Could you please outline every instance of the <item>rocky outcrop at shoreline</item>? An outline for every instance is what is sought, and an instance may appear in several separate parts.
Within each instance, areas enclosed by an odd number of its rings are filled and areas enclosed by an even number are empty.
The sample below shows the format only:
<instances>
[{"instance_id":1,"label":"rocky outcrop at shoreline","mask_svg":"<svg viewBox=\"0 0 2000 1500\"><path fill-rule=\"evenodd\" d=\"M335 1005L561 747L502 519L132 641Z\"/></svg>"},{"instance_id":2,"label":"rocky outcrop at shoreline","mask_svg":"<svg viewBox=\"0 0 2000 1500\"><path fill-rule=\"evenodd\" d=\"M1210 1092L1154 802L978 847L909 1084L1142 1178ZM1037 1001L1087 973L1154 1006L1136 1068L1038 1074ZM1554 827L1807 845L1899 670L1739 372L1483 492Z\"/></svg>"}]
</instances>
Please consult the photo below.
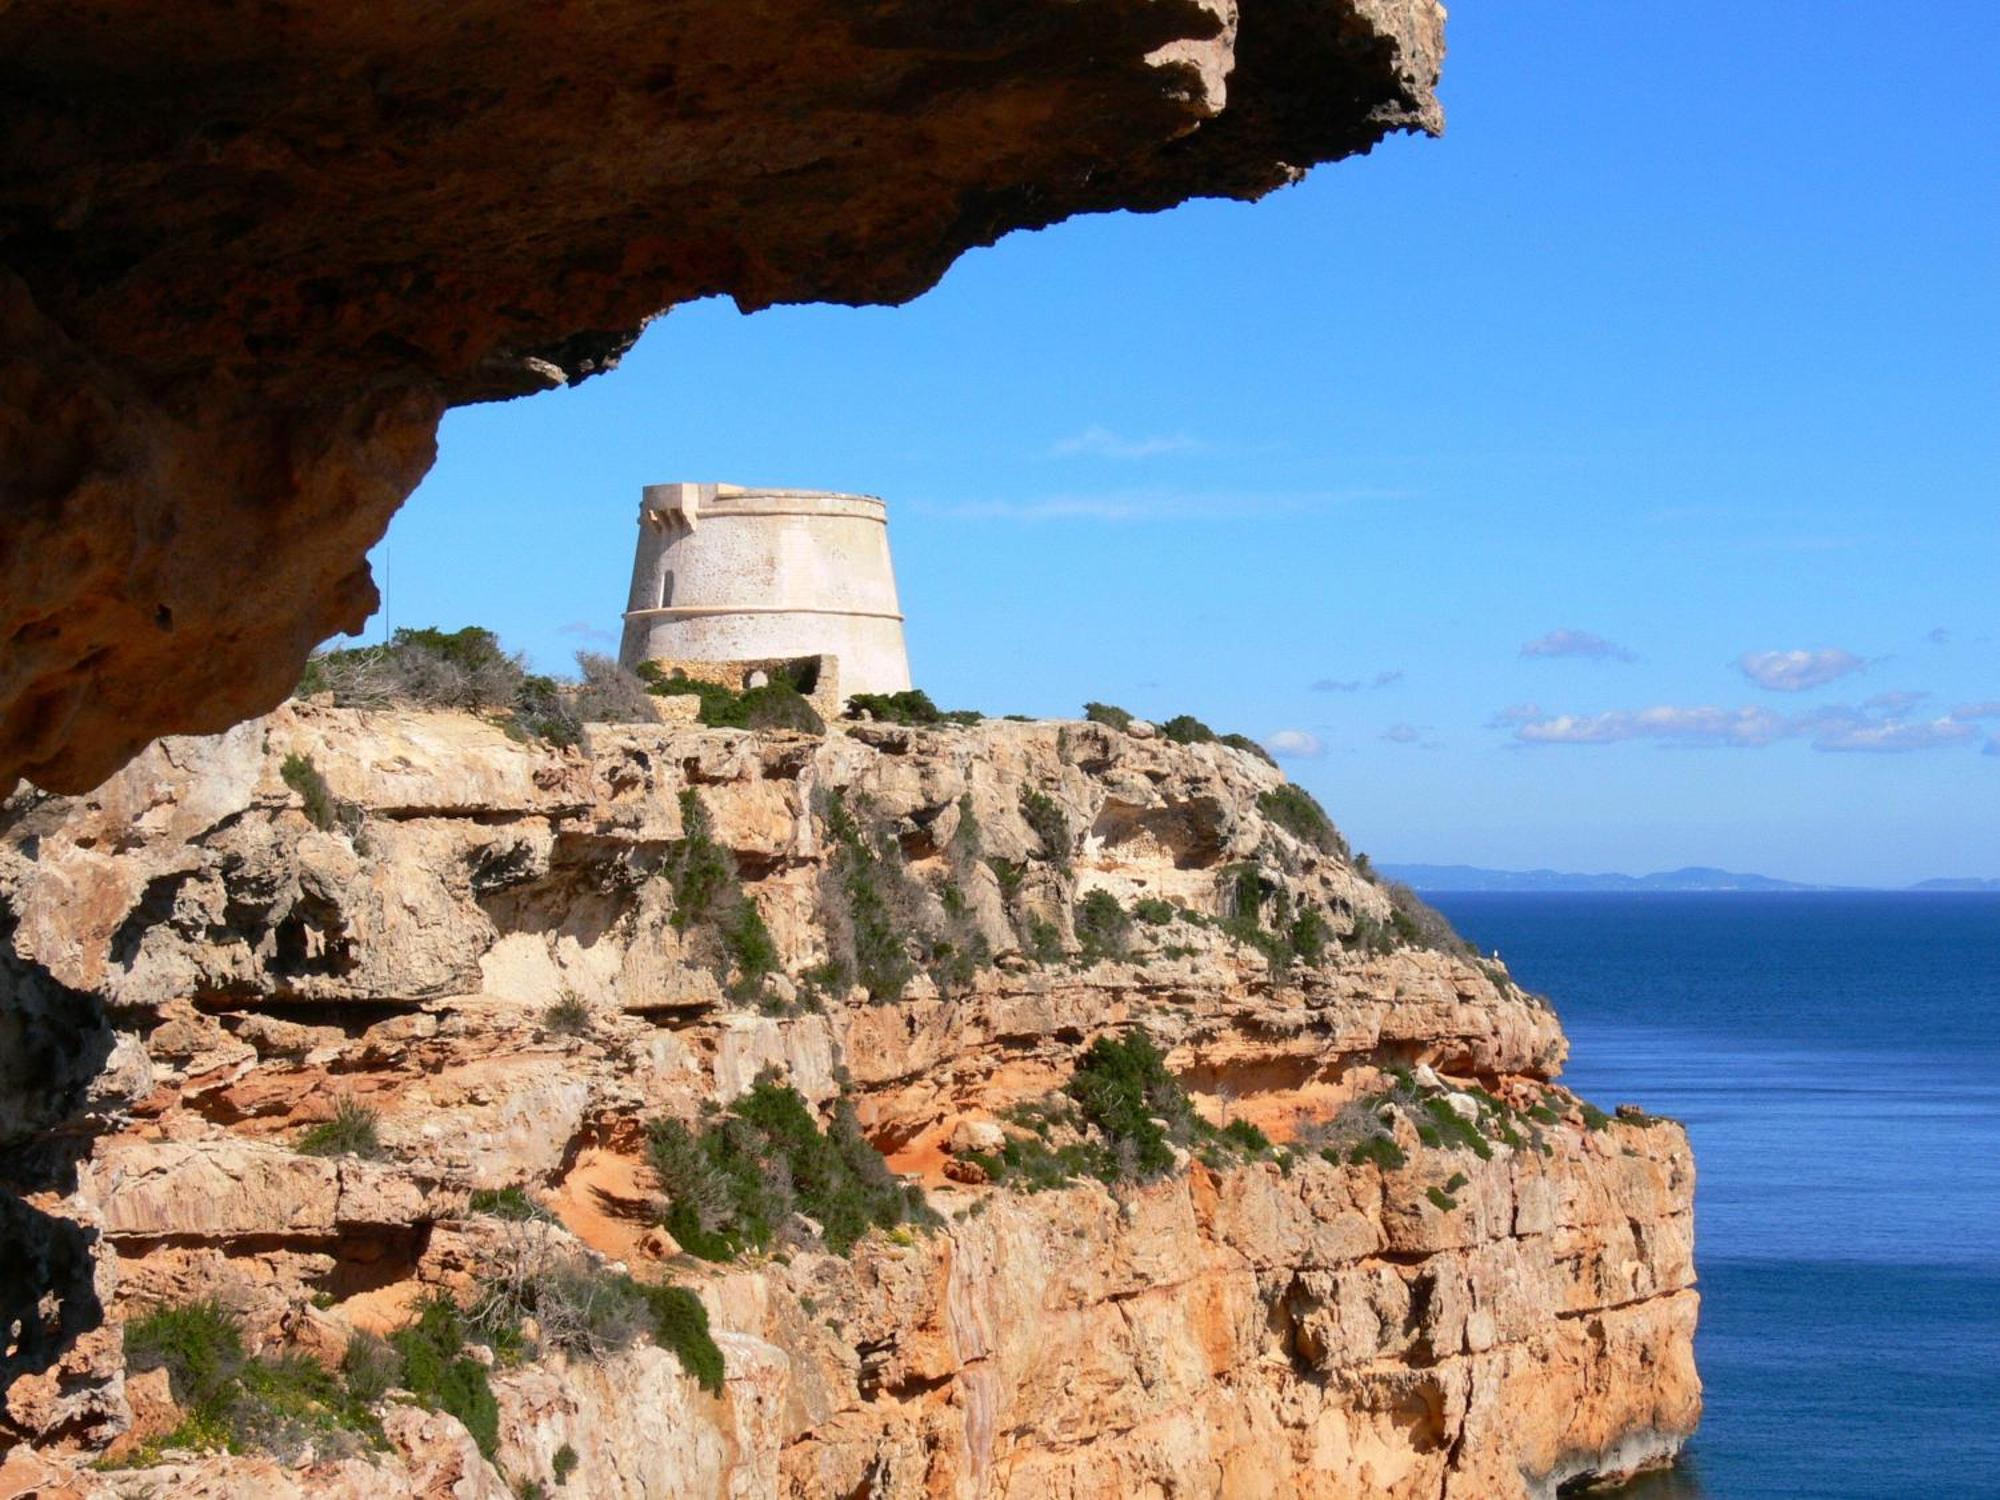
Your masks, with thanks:
<instances>
[{"instance_id":1,"label":"rocky outcrop at shoreline","mask_svg":"<svg viewBox=\"0 0 2000 1500\"><path fill-rule=\"evenodd\" d=\"M40 1236L1 1425L0 1495L1536 1496L1670 1458L1700 1413L1693 1360L1692 1162L1671 1121L1604 1116L1554 1082L1567 1047L1554 1012L1484 960L1413 924L1253 754L1098 723L848 724L826 735L594 724L572 749L513 738L471 715L290 705L218 737L160 742L95 793L15 797L0 832L8 965L31 993L23 1036L60 1024L90 1043L11 1070L1 1110L13 1212ZM123 1329L160 1310L214 1302L255 1358L297 1355L332 1369L432 1300L489 1296L498 1267L563 1256L623 1285L699 1297L720 1376L665 1331L564 1346L552 1303L513 1334L473 1340L488 1416L394 1387L274 1451L203 1451L169 1369L127 1371ZM797 1100L807 1147L885 1156L884 1216L818 1220L798 1156L781 1201L799 1204L764 1243L662 1176L661 1126L740 1133L754 1102ZM1141 1032L1164 1066L1118 1124L1078 1082ZM312 1131L366 1118L346 1154L301 1150Z\"/></svg>"}]
</instances>

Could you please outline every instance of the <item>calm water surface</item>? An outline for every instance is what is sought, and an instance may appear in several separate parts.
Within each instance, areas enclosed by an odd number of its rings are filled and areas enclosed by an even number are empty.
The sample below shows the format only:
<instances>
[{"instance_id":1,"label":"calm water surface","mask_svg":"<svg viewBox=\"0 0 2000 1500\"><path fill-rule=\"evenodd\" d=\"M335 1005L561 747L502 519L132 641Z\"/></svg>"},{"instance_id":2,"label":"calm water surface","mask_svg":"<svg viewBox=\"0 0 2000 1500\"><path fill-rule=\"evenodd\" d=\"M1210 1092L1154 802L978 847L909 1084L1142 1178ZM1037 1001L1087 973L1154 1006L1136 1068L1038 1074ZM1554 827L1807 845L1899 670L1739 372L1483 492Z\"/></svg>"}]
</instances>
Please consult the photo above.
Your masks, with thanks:
<instances>
[{"instance_id":1,"label":"calm water surface","mask_svg":"<svg viewBox=\"0 0 2000 1500\"><path fill-rule=\"evenodd\" d=\"M1627 1099L1686 1121L1697 1157L1697 1261L1704 1301L1696 1352L1706 1387L1707 1415L1680 1471L1622 1491L1627 1500L1904 1500L1910 1497L2000 1497L2000 897L1988 895L1437 895L1431 898L1474 944L1500 951L1521 983L1553 997L1573 1044L1565 1082L1606 1107Z\"/></svg>"}]
</instances>

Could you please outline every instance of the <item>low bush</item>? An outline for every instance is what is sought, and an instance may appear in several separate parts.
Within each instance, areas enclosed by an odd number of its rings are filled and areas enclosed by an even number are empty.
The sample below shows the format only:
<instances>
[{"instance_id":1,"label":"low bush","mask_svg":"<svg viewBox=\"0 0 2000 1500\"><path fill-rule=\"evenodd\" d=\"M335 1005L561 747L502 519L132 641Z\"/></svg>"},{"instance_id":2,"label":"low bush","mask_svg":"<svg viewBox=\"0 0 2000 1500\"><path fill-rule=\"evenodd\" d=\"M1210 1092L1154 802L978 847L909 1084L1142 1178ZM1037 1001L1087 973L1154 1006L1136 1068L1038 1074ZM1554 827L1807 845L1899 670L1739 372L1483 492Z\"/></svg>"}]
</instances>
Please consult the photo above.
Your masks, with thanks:
<instances>
[{"instance_id":1,"label":"low bush","mask_svg":"<svg viewBox=\"0 0 2000 1500\"><path fill-rule=\"evenodd\" d=\"M781 669L770 673L765 684L739 691L723 685L690 678L682 670L669 675L655 663L643 662L636 670L647 692L659 696L693 695L699 699L698 722L710 727L758 730L782 729L823 735L826 725L801 688L801 676Z\"/></svg>"},{"instance_id":2,"label":"low bush","mask_svg":"<svg viewBox=\"0 0 2000 1500\"><path fill-rule=\"evenodd\" d=\"M649 1159L668 1201L663 1223L683 1249L709 1260L728 1260L747 1249L765 1249L780 1239L796 1242L810 1237L799 1219L815 1221L825 1247L844 1256L869 1229L934 1222L919 1189L899 1183L861 1132L851 1105L844 1098L834 1106L828 1128L822 1131L802 1097L767 1074L721 1118L697 1132L675 1119L656 1122L649 1135Z\"/></svg>"},{"instance_id":3,"label":"low bush","mask_svg":"<svg viewBox=\"0 0 2000 1500\"><path fill-rule=\"evenodd\" d=\"M1036 837L1045 857L1062 869L1069 866L1072 844L1072 832L1067 815L1056 801L1038 789L1023 786L1019 800L1020 814Z\"/></svg>"},{"instance_id":4,"label":"low bush","mask_svg":"<svg viewBox=\"0 0 2000 1500\"><path fill-rule=\"evenodd\" d=\"M1085 961L1122 958L1126 955L1132 918L1109 891L1095 888L1076 904L1074 911L1074 927Z\"/></svg>"},{"instance_id":5,"label":"low bush","mask_svg":"<svg viewBox=\"0 0 2000 1500\"><path fill-rule=\"evenodd\" d=\"M627 669L611 657L581 650L575 655L580 679L571 705L576 718L583 723L647 723L655 720L647 684L638 673Z\"/></svg>"},{"instance_id":6,"label":"low bush","mask_svg":"<svg viewBox=\"0 0 2000 1500\"><path fill-rule=\"evenodd\" d=\"M1308 845L1325 853L1348 857L1347 845L1317 800L1303 788L1289 783L1258 794L1257 803L1260 813L1268 820Z\"/></svg>"},{"instance_id":7,"label":"low bush","mask_svg":"<svg viewBox=\"0 0 2000 1500\"><path fill-rule=\"evenodd\" d=\"M477 1189L471 1193L469 1203L470 1212L485 1214L505 1220L519 1222L552 1219L550 1212L534 1199L521 1186L511 1186L500 1189Z\"/></svg>"},{"instance_id":8,"label":"low bush","mask_svg":"<svg viewBox=\"0 0 2000 1500\"><path fill-rule=\"evenodd\" d=\"M494 632L474 626L450 632L432 628L401 628L381 645L324 651L309 659L295 696L331 693L337 706L374 707L407 704L502 715L510 732L566 745L575 743L580 728L560 686L553 678L528 674L521 654L506 652Z\"/></svg>"},{"instance_id":9,"label":"low bush","mask_svg":"<svg viewBox=\"0 0 2000 1500\"><path fill-rule=\"evenodd\" d=\"M670 920L677 932L697 931L711 963L736 1000L754 1000L763 996L766 978L780 969L778 949L754 899L742 887L733 856L714 838L712 820L698 791L684 787L679 796L683 835L668 846L659 871L670 884L675 905Z\"/></svg>"},{"instance_id":10,"label":"low bush","mask_svg":"<svg viewBox=\"0 0 2000 1500\"><path fill-rule=\"evenodd\" d=\"M413 1321L390 1335L389 1343L401 1361L401 1383L425 1406L451 1414L465 1426L484 1457L493 1458L498 1446L498 1405L491 1388L488 1365L464 1353L473 1331L460 1307L441 1293L421 1304Z\"/></svg>"},{"instance_id":11,"label":"low bush","mask_svg":"<svg viewBox=\"0 0 2000 1500\"><path fill-rule=\"evenodd\" d=\"M1191 715L1182 714L1172 717L1159 725L1161 732L1168 740L1181 744L1210 743L1219 738L1210 727Z\"/></svg>"},{"instance_id":12,"label":"low bush","mask_svg":"<svg viewBox=\"0 0 2000 1500\"><path fill-rule=\"evenodd\" d=\"M922 726L948 723L969 724L980 722L985 716L974 710L940 710L926 692L920 689L910 689L888 694L859 693L849 696L846 706L848 716L858 718L864 715L877 722L909 726Z\"/></svg>"},{"instance_id":13,"label":"low bush","mask_svg":"<svg viewBox=\"0 0 2000 1500\"><path fill-rule=\"evenodd\" d=\"M378 1159L386 1155L378 1134L378 1112L350 1097L343 1097L336 1105L334 1114L330 1119L307 1129L294 1141L294 1149L301 1154L324 1157L350 1156L365 1159Z\"/></svg>"},{"instance_id":14,"label":"low bush","mask_svg":"<svg viewBox=\"0 0 2000 1500\"><path fill-rule=\"evenodd\" d=\"M381 1429L364 1393L305 1355L247 1356L235 1316L211 1300L158 1309L128 1323L123 1336L127 1367L134 1372L165 1368L172 1397L184 1412L178 1427L145 1445L130 1458L134 1464L150 1464L166 1449L266 1451L292 1463L310 1448L324 1456L342 1456L382 1442Z\"/></svg>"},{"instance_id":15,"label":"low bush","mask_svg":"<svg viewBox=\"0 0 2000 1500\"><path fill-rule=\"evenodd\" d=\"M830 948L847 977L862 985L872 999L883 1002L899 998L916 972L911 940L919 934L921 902L903 864L900 848L885 832L864 826L865 804L852 809L838 789L824 797L821 809L832 851L821 878L821 909Z\"/></svg>"},{"instance_id":16,"label":"low bush","mask_svg":"<svg viewBox=\"0 0 2000 1500\"><path fill-rule=\"evenodd\" d=\"M340 821L338 804L325 780L310 757L293 752L287 755L281 765L280 774L284 783L301 797L306 815L315 826L323 831L333 830Z\"/></svg>"},{"instance_id":17,"label":"low bush","mask_svg":"<svg viewBox=\"0 0 2000 1500\"><path fill-rule=\"evenodd\" d=\"M1122 708L1105 703L1089 702L1084 705L1085 717L1087 721L1106 725L1121 731L1127 730L1135 716Z\"/></svg>"},{"instance_id":18,"label":"low bush","mask_svg":"<svg viewBox=\"0 0 2000 1500\"><path fill-rule=\"evenodd\" d=\"M557 1485L564 1485L579 1463L579 1456L570 1444L564 1443L553 1456L551 1462L551 1473Z\"/></svg>"},{"instance_id":19,"label":"low bush","mask_svg":"<svg viewBox=\"0 0 2000 1500\"><path fill-rule=\"evenodd\" d=\"M548 1006L542 1014L542 1024L545 1030L558 1035L580 1037L589 1034L593 1025L593 1014L590 1006L575 994L566 992L562 997Z\"/></svg>"},{"instance_id":20,"label":"low bush","mask_svg":"<svg viewBox=\"0 0 2000 1500\"><path fill-rule=\"evenodd\" d=\"M1153 926L1164 926L1175 920L1182 910L1173 903L1164 899L1155 897L1142 897L1133 906L1133 915L1139 920Z\"/></svg>"},{"instance_id":21,"label":"low bush","mask_svg":"<svg viewBox=\"0 0 2000 1500\"><path fill-rule=\"evenodd\" d=\"M1464 957L1474 957L1473 951L1455 930L1445 916L1427 903L1407 884L1391 881L1382 886L1392 903L1391 926L1397 939L1407 945L1424 947Z\"/></svg>"}]
</instances>

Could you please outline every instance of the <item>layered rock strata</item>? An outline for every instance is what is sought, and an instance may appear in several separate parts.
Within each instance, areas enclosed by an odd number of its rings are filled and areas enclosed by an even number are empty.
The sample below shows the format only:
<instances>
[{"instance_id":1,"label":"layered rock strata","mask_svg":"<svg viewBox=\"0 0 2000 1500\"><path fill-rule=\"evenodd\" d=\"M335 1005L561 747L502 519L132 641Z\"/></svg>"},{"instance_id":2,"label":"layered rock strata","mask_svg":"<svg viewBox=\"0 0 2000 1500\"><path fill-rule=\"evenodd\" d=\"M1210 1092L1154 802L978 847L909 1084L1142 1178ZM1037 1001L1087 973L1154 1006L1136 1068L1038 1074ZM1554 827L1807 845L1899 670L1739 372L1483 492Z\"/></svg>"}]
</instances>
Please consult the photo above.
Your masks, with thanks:
<instances>
[{"instance_id":1,"label":"layered rock strata","mask_svg":"<svg viewBox=\"0 0 2000 1500\"><path fill-rule=\"evenodd\" d=\"M87 790L158 733L215 732L282 699L314 643L359 626L376 604L364 554L431 462L439 415L452 405L545 390L611 368L651 316L685 300L726 293L747 309L798 301L901 302L928 288L963 250L1085 211L1162 209L1193 196L1255 197L1399 130L1435 130L1444 9L1433 0L716 0L537 5L477 0L388 14L331 0L288 0L245 12L223 1L9 0L0 14L0 791L21 775L63 792Z\"/></svg>"},{"instance_id":2,"label":"layered rock strata","mask_svg":"<svg viewBox=\"0 0 2000 1500\"><path fill-rule=\"evenodd\" d=\"M1339 934L1387 930L1390 899L1331 839L1303 840L1271 820L1279 773L1245 752L1048 721L923 729L852 725L823 737L672 726L592 726L576 750L520 742L468 715L351 712L295 703L213 739L163 741L85 798L13 798L0 847L10 972L30 979L46 1015L95 1042L7 1078L14 1181L59 1282L17 1315L0 1481L78 1495L505 1495L574 1455L570 1492L601 1496L1532 1496L1669 1458L1696 1421L1690 1153L1674 1123L1596 1117L1552 1083L1567 1047L1555 1015L1488 961L1406 944L1342 945L1283 970L1215 924L1246 868ZM218 1297L259 1346L335 1360L356 1329L392 1329L428 1291L464 1292L509 1227L469 1206L474 1189L526 1188L557 1216L544 1233L700 1293L726 1362L719 1396L650 1342L594 1362L553 1355L495 1371L500 1441L489 1463L453 1417L390 1400L381 1454L297 1458L134 1450L162 1429L157 1378L125 1378L117 1329L144 1309ZM643 1127L738 1098L765 1074L823 1106L845 1089L890 1165L926 1187L939 1227L866 1237L847 1258L811 1248L696 1263L661 1230ZM1094 1037L1144 1027L1209 1119L1252 1121L1282 1146L1278 1155L1189 1159L1156 1181L1028 1193L982 1180L965 1147L1014 1132L1008 1109L1061 1087ZM937 891L975 823L981 856L953 870L960 906L996 961L945 985L920 974L897 1001L834 992L815 1010L800 979L827 958L828 793L894 834L916 879ZM742 1002L674 912L659 860L682 836L690 787L740 871L783 960L760 1005ZM1384 1086L1391 1068L1468 1102L1476 1091L1543 1114L1532 1139L1476 1152L1397 1128L1400 1160L1334 1161L1284 1143ZM1071 925L1076 900L1096 889L1197 914L1134 927L1123 957L1084 960ZM292 1146L345 1099L377 1111L385 1160L321 1159ZM289 756L310 761L343 813L319 828L283 772ZM557 1000L588 1007L581 1036L546 1024ZM1043 962L1015 935L1042 922Z\"/></svg>"}]
</instances>

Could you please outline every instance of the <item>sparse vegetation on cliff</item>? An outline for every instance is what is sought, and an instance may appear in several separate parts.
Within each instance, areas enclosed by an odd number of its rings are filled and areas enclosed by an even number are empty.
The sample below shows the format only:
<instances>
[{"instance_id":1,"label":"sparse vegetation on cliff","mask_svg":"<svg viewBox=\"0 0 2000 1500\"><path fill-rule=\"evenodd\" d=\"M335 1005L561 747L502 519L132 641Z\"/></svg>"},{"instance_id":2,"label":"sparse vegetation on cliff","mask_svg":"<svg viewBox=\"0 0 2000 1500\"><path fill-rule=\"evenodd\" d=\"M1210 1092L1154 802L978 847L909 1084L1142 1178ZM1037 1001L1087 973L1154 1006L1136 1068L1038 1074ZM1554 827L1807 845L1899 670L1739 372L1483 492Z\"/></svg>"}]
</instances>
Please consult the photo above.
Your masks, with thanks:
<instances>
[{"instance_id":1,"label":"sparse vegetation on cliff","mask_svg":"<svg viewBox=\"0 0 2000 1500\"><path fill-rule=\"evenodd\" d=\"M771 672L766 683L738 691L723 685L689 677L683 671L669 675L654 662L642 662L636 670L650 694L658 696L692 695L699 699L698 721L705 726L759 730L780 729L820 735L825 732L825 722L801 689L800 680L782 667Z\"/></svg>"},{"instance_id":2,"label":"sparse vegetation on cliff","mask_svg":"<svg viewBox=\"0 0 2000 1500\"><path fill-rule=\"evenodd\" d=\"M928 726L948 723L966 725L980 722L985 716L976 710L940 710L925 691L913 688L889 694L861 693L850 695L845 709L849 717L860 718L864 716L876 722L908 726Z\"/></svg>"},{"instance_id":3,"label":"sparse vegetation on cliff","mask_svg":"<svg viewBox=\"0 0 2000 1500\"><path fill-rule=\"evenodd\" d=\"M683 835L668 846L659 871L672 888L674 907L670 920L677 931L705 936L708 959L735 999L746 1000L761 998L767 978L781 968L776 945L754 899L742 888L733 856L714 838L713 821L699 792L690 787L678 793Z\"/></svg>"},{"instance_id":4,"label":"sparse vegetation on cliff","mask_svg":"<svg viewBox=\"0 0 2000 1500\"><path fill-rule=\"evenodd\" d=\"M1075 907L1073 917L1074 928L1084 962L1123 958L1127 950L1132 917L1109 891L1097 889L1088 893Z\"/></svg>"},{"instance_id":5,"label":"sparse vegetation on cliff","mask_svg":"<svg viewBox=\"0 0 2000 1500\"><path fill-rule=\"evenodd\" d=\"M1084 1176L1112 1185L1152 1180L1174 1169L1182 1151L1198 1155L1218 1169L1232 1161L1271 1154L1272 1143L1252 1122L1238 1120L1218 1128L1198 1114L1186 1090L1165 1066L1165 1056L1142 1028L1122 1036L1100 1035L1084 1053L1063 1092L1014 1109L1008 1117L1017 1128L998 1151L962 1153L995 1183L1031 1193L1062 1187Z\"/></svg>"},{"instance_id":6,"label":"sparse vegetation on cliff","mask_svg":"<svg viewBox=\"0 0 2000 1500\"><path fill-rule=\"evenodd\" d=\"M1258 809L1265 818L1317 850L1344 858L1348 857L1348 846L1316 799L1302 787L1288 783L1258 794Z\"/></svg>"},{"instance_id":7,"label":"sparse vegetation on cliff","mask_svg":"<svg viewBox=\"0 0 2000 1500\"><path fill-rule=\"evenodd\" d=\"M331 1118L307 1129L294 1141L294 1150L305 1155L327 1157L350 1156L365 1159L379 1159L385 1155L378 1133L379 1116L376 1110L348 1096L338 1100Z\"/></svg>"},{"instance_id":8,"label":"sparse vegetation on cliff","mask_svg":"<svg viewBox=\"0 0 2000 1500\"><path fill-rule=\"evenodd\" d=\"M470 625L454 632L430 627L397 629L384 644L324 651L311 657L294 695L304 698L330 692L337 707L380 708L398 704L461 709L499 717L510 733L568 746L577 743L581 726L555 678L528 673L523 656L506 651L493 631Z\"/></svg>"},{"instance_id":9,"label":"sparse vegetation on cliff","mask_svg":"<svg viewBox=\"0 0 2000 1500\"><path fill-rule=\"evenodd\" d=\"M1037 788L1023 786L1019 799L1020 814L1036 837L1045 857L1060 868L1067 869L1071 858L1073 835L1067 815L1056 801Z\"/></svg>"},{"instance_id":10,"label":"sparse vegetation on cliff","mask_svg":"<svg viewBox=\"0 0 2000 1500\"><path fill-rule=\"evenodd\" d=\"M248 1356L235 1315L213 1300L204 1300L155 1309L127 1323L124 1334L125 1361L130 1372L165 1369L171 1394L184 1415L176 1428L144 1445L127 1462L133 1465L149 1464L167 1449L267 1451L290 1463L298 1460L308 1447L326 1457L382 1445L381 1426L366 1402L340 1377L305 1355Z\"/></svg>"},{"instance_id":11,"label":"sparse vegetation on cliff","mask_svg":"<svg viewBox=\"0 0 2000 1500\"><path fill-rule=\"evenodd\" d=\"M706 1259L720 1261L779 1243L810 1243L815 1237L842 1256L870 1229L934 1222L920 1190L898 1181L860 1130L851 1104L843 1097L833 1107L827 1128L822 1130L802 1096L767 1073L721 1117L698 1131L673 1118L655 1122L649 1134L649 1159L668 1202L662 1223L684 1250Z\"/></svg>"},{"instance_id":12,"label":"sparse vegetation on cliff","mask_svg":"<svg viewBox=\"0 0 2000 1500\"><path fill-rule=\"evenodd\" d=\"M1121 707L1093 701L1084 705L1085 717L1088 722L1099 723L1121 731L1127 730L1136 716Z\"/></svg>"}]
</instances>

